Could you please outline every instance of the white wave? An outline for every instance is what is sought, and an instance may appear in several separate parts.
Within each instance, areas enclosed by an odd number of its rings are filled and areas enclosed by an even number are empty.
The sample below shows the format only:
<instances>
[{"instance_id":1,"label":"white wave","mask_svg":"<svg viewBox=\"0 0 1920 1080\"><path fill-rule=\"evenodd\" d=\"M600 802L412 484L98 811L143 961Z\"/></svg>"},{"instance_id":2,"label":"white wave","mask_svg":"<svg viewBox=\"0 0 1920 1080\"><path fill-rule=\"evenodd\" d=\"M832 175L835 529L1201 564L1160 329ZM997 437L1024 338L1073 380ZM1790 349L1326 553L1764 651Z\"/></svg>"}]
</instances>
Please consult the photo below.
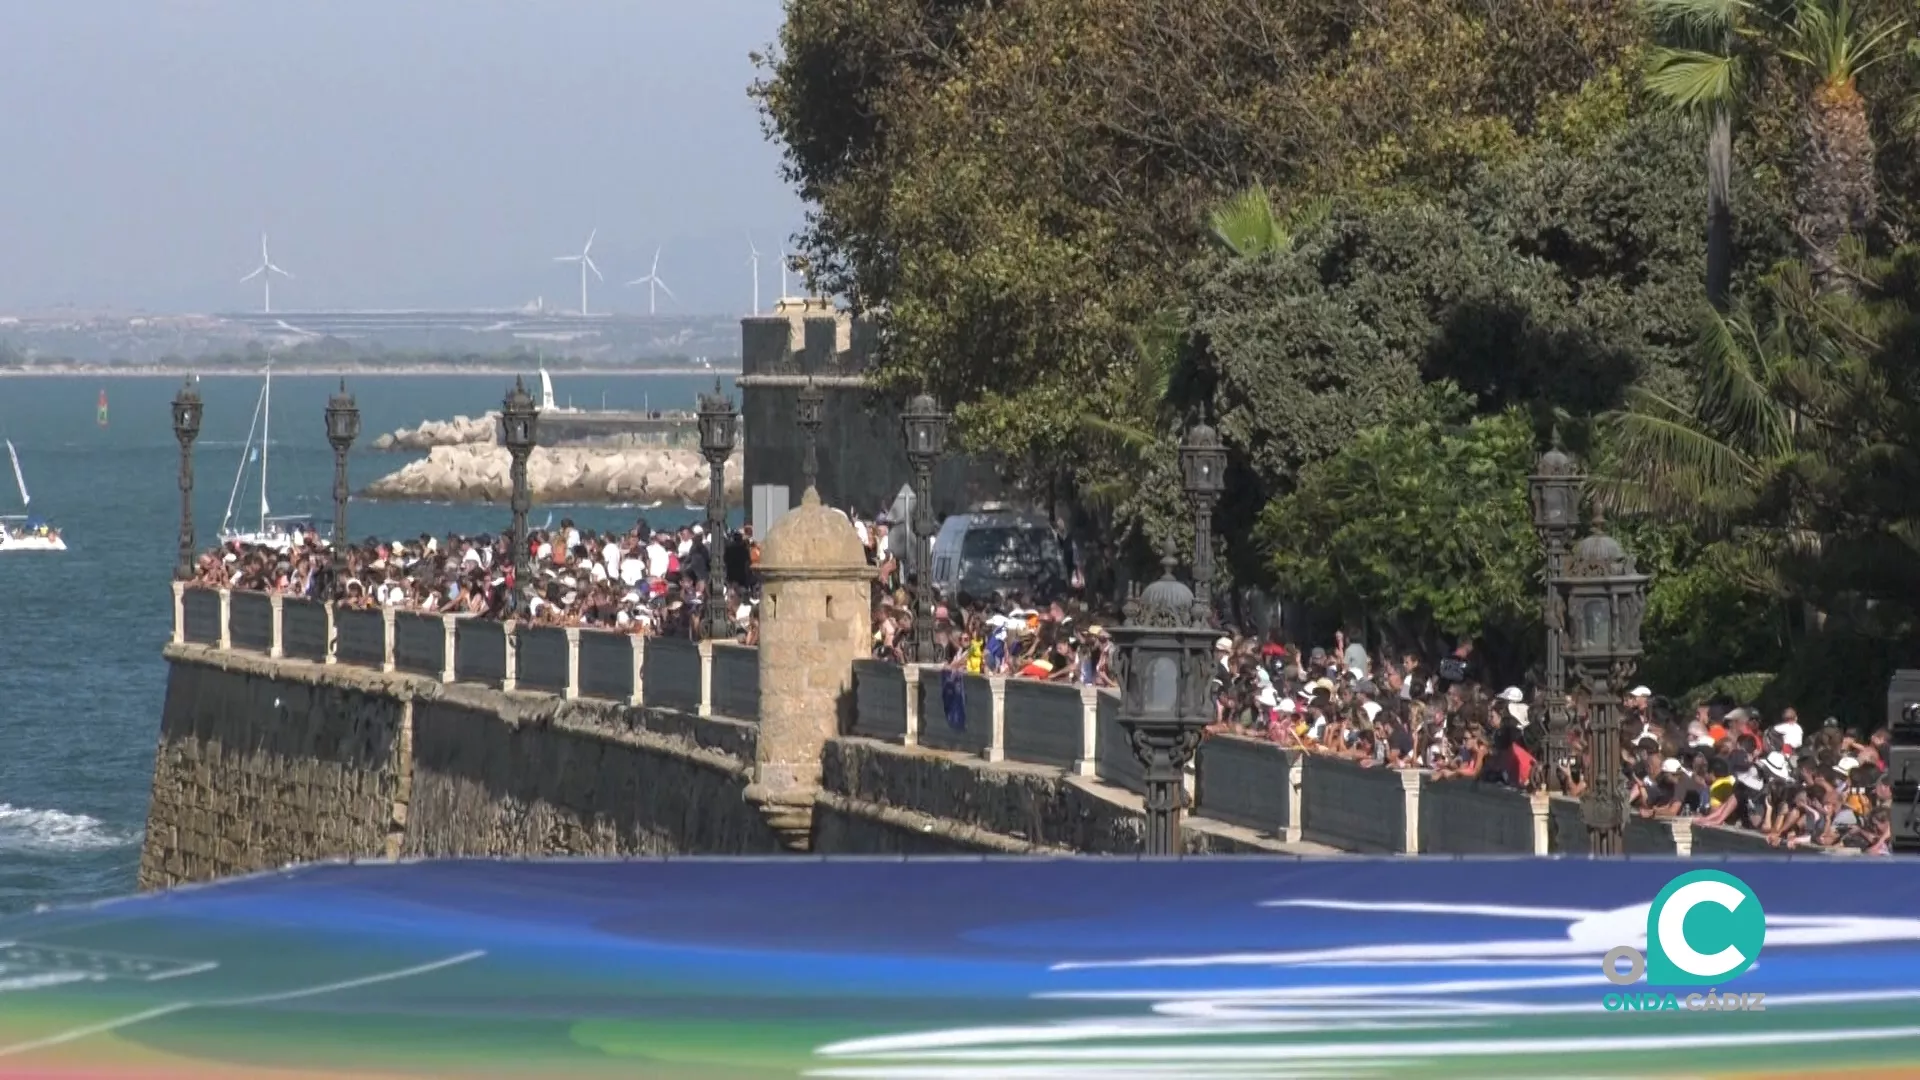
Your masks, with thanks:
<instances>
[{"instance_id":1,"label":"white wave","mask_svg":"<svg viewBox=\"0 0 1920 1080\"><path fill-rule=\"evenodd\" d=\"M93 850L123 846L133 842L135 837L114 832L98 819L84 814L73 814L58 810L23 808L0 802L0 852L59 852Z\"/></svg>"}]
</instances>

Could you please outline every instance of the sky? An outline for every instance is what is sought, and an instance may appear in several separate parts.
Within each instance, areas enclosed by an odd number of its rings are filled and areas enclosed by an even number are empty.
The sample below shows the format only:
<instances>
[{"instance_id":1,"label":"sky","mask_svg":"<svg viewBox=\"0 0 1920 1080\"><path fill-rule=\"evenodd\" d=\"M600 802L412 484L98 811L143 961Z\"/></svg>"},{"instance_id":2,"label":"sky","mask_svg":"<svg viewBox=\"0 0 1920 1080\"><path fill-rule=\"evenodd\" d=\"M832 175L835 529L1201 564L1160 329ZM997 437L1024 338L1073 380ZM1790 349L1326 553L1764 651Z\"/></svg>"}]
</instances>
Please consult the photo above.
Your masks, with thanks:
<instances>
[{"instance_id":1,"label":"sky","mask_svg":"<svg viewBox=\"0 0 1920 1080\"><path fill-rule=\"evenodd\" d=\"M749 235L761 252L761 303L769 307L778 289L777 251L803 222L803 207L780 177L780 148L766 139L747 88L757 75L749 55L774 41L782 18L780 0L79 0L54 3L0 3L0 38L9 44L0 80L0 311L29 312L61 307L134 312L221 312L259 309L260 281L238 282L260 263L260 234L268 233L273 262L293 276L274 279L273 309L519 307L541 296L549 307L580 308L578 266L553 260L578 251L597 226L592 255L606 281L590 280L590 311L646 312L646 288L624 284L647 273L658 245L661 277L679 299L659 295L660 312L745 313L752 305Z\"/></svg>"}]
</instances>

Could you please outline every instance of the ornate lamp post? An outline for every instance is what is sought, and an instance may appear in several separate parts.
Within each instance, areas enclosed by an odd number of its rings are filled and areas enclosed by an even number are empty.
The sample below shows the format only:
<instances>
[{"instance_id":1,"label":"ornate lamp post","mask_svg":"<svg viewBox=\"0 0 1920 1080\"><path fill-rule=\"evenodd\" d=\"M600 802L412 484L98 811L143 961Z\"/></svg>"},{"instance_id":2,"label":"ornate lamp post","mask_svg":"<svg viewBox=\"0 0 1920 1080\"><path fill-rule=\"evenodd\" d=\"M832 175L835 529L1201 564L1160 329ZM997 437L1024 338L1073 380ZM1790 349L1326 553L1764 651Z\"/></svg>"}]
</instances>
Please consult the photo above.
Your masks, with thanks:
<instances>
[{"instance_id":1,"label":"ornate lamp post","mask_svg":"<svg viewBox=\"0 0 1920 1080\"><path fill-rule=\"evenodd\" d=\"M1529 480L1534 525L1545 555L1545 595L1543 601L1543 619L1546 629L1545 684L1541 694L1547 751L1546 783L1549 791L1559 788L1558 767L1566 752L1566 734L1569 721L1562 642L1564 632L1562 612L1556 600L1558 579L1577 524L1580 478L1576 462L1556 448L1539 456L1536 472Z\"/></svg>"},{"instance_id":2,"label":"ornate lamp post","mask_svg":"<svg viewBox=\"0 0 1920 1080\"><path fill-rule=\"evenodd\" d=\"M1623 855L1626 800L1621 780L1620 694L1634 671L1642 648L1640 635L1650 577L1637 571L1633 558L1607 533L1596 509L1590 534L1578 543L1567 558L1558 584L1558 600L1565 636L1560 650L1588 704L1589 788L1582 800L1582 811L1595 855Z\"/></svg>"},{"instance_id":3,"label":"ornate lamp post","mask_svg":"<svg viewBox=\"0 0 1920 1080\"><path fill-rule=\"evenodd\" d=\"M529 580L526 518L530 505L527 471L528 458L537 441L539 408L522 381L519 377L503 402L500 423L502 439L511 456L511 494L514 589L516 596L526 588Z\"/></svg>"},{"instance_id":4,"label":"ornate lamp post","mask_svg":"<svg viewBox=\"0 0 1920 1080\"><path fill-rule=\"evenodd\" d=\"M355 398L348 393L342 379L339 392L330 396L325 412L327 436L335 457L334 485L333 489L334 515L330 556L337 569L340 552L347 542L347 508L348 492L347 459L350 448L360 431L360 417Z\"/></svg>"},{"instance_id":5,"label":"ornate lamp post","mask_svg":"<svg viewBox=\"0 0 1920 1080\"><path fill-rule=\"evenodd\" d=\"M803 490L815 488L817 481L817 433L823 422L824 394L809 375L807 382L796 395L796 423L803 433Z\"/></svg>"},{"instance_id":6,"label":"ornate lamp post","mask_svg":"<svg viewBox=\"0 0 1920 1080\"><path fill-rule=\"evenodd\" d=\"M1180 812L1185 802L1184 772L1214 714L1207 696L1214 632L1198 615L1194 592L1176 578L1172 539L1165 546L1162 578L1130 597L1124 609L1124 624L1113 629L1116 675L1122 694L1119 721L1144 769L1146 817L1145 854L1161 856L1180 855Z\"/></svg>"},{"instance_id":7,"label":"ornate lamp post","mask_svg":"<svg viewBox=\"0 0 1920 1080\"><path fill-rule=\"evenodd\" d=\"M1195 547L1193 561L1195 615L1204 623L1210 623L1214 615L1210 587L1213 574L1212 514L1223 490L1227 455L1214 429L1203 422L1190 430L1179 451L1184 490L1195 515Z\"/></svg>"},{"instance_id":8,"label":"ornate lamp post","mask_svg":"<svg viewBox=\"0 0 1920 1080\"><path fill-rule=\"evenodd\" d=\"M913 574L915 612L909 643L915 663L940 664L934 632L931 554L935 522L933 503L933 467L944 450L948 418L932 396L923 393L911 399L902 415L902 427L907 455L915 477L912 529L915 542Z\"/></svg>"},{"instance_id":9,"label":"ornate lamp post","mask_svg":"<svg viewBox=\"0 0 1920 1080\"><path fill-rule=\"evenodd\" d=\"M723 393L720 382L716 380L714 395L701 395L698 404L698 424L701 453L709 466L710 483L707 504L707 542L710 554L717 554L726 526L726 511L724 499L724 469L735 445L737 415L732 401ZM707 601L704 606L705 636L709 639L721 639L730 636L731 627L725 601L725 589L723 584L716 589L716 563L710 558L709 563ZM717 579L724 582L724 574Z\"/></svg>"},{"instance_id":10,"label":"ornate lamp post","mask_svg":"<svg viewBox=\"0 0 1920 1080\"><path fill-rule=\"evenodd\" d=\"M180 447L180 457L178 482L181 495L181 508L177 575L180 580L189 580L193 577L194 533L192 514L193 470L191 449L201 427L203 404L190 377L172 400L172 417L173 429Z\"/></svg>"}]
</instances>

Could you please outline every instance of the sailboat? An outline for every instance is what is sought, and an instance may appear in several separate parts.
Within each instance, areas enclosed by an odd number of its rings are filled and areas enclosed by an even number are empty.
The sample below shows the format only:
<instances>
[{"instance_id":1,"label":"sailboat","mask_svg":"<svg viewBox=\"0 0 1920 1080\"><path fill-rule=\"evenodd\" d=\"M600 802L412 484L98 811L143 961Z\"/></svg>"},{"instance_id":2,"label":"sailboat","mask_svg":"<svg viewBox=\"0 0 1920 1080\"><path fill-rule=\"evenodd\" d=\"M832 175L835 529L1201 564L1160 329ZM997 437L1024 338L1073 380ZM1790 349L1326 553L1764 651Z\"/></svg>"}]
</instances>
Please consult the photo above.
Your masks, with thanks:
<instances>
[{"instance_id":1,"label":"sailboat","mask_svg":"<svg viewBox=\"0 0 1920 1080\"><path fill-rule=\"evenodd\" d=\"M268 472L270 441L271 397L271 367L265 373L261 395L258 399L219 534L220 542L267 547L283 551L289 549L302 531L312 529L312 520L306 515L272 516L268 500ZM249 465L258 460L260 470L259 515L256 529L250 531L234 525L235 508ZM257 445L253 440L257 429L260 438Z\"/></svg>"},{"instance_id":2,"label":"sailboat","mask_svg":"<svg viewBox=\"0 0 1920 1080\"><path fill-rule=\"evenodd\" d=\"M0 552L23 551L66 551L66 546L58 531L41 522L23 515L0 515ZM30 506L31 498L26 486L17 451L8 439L6 445L23 508Z\"/></svg>"}]
</instances>

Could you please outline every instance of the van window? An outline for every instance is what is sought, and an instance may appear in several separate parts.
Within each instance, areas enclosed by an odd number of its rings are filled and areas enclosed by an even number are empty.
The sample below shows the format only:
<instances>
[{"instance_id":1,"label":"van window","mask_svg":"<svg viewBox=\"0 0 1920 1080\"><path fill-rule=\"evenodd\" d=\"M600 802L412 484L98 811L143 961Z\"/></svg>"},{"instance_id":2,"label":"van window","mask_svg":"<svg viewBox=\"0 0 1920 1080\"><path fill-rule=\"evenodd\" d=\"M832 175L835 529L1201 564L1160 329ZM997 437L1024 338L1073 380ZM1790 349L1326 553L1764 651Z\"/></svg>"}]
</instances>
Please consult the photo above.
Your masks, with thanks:
<instances>
[{"instance_id":1,"label":"van window","mask_svg":"<svg viewBox=\"0 0 1920 1080\"><path fill-rule=\"evenodd\" d=\"M964 534L960 554L963 561L985 560L1014 562L1030 565L1046 563L1055 555L1052 547L1054 538L1051 532L1029 525L971 528Z\"/></svg>"}]
</instances>

